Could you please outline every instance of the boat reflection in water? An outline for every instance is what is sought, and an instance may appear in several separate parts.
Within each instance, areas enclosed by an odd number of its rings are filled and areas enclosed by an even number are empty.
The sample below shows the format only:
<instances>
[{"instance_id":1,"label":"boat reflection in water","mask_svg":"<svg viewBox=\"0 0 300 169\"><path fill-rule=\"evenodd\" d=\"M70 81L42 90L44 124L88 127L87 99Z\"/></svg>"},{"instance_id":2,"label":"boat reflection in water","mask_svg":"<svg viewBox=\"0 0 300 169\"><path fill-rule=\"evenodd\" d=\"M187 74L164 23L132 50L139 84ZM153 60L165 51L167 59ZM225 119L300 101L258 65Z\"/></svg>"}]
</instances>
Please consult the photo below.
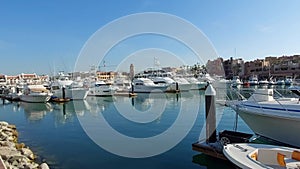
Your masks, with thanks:
<instances>
[{"instance_id":1,"label":"boat reflection in water","mask_svg":"<svg viewBox=\"0 0 300 169\"><path fill-rule=\"evenodd\" d=\"M36 103L20 102L19 104L24 110L25 115L28 120L31 121L37 121L42 120L47 113L52 111L53 109L51 104L49 103Z\"/></svg>"},{"instance_id":2,"label":"boat reflection in water","mask_svg":"<svg viewBox=\"0 0 300 169\"><path fill-rule=\"evenodd\" d=\"M75 121L76 115L81 116L83 116L85 112L86 111L88 110L90 106L88 105L87 101L83 100L72 100L74 101L58 104L54 104L54 109L53 114L55 119L55 123L56 125L60 124L71 123Z\"/></svg>"}]
</instances>

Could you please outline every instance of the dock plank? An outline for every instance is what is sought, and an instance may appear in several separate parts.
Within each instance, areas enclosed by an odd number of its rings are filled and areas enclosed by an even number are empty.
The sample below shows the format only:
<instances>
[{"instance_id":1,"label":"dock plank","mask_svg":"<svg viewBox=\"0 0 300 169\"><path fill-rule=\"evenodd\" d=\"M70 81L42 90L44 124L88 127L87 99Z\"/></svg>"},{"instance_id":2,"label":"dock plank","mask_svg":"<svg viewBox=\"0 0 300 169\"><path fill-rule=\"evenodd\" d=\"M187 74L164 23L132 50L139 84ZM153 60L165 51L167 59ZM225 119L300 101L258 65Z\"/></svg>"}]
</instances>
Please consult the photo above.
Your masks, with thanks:
<instances>
[{"instance_id":1,"label":"dock plank","mask_svg":"<svg viewBox=\"0 0 300 169\"><path fill-rule=\"evenodd\" d=\"M227 159L222 152L223 151L221 151L210 145L209 144L196 142L192 144L192 149L195 151L197 151L213 157L225 160L227 160Z\"/></svg>"}]
</instances>

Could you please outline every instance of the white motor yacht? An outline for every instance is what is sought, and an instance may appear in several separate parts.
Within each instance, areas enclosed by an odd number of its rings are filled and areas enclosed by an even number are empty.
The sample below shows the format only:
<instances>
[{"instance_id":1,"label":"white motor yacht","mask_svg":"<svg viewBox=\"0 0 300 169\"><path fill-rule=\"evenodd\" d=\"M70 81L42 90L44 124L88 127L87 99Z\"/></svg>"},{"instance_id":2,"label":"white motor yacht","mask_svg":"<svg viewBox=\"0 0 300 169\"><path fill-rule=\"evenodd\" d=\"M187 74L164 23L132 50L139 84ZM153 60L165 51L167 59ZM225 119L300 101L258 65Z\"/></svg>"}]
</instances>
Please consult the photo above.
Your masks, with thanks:
<instances>
[{"instance_id":1,"label":"white motor yacht","mask_svg":"<svg viewBox=\"0 0 300 169\"><path fill-rule=\"evenodd\" d=\"M49 101L52 95L49 90L48 90L42 85L28 85L24 87L24 91L22 95L21 94L20 99L21 101L37 103L41 103Z\"/></svg>"},{"instance_id":2,"label":"white motor yacht","mask_svg":"<svg viewBox=\"0 0 300 169\"><path fill-rule=\"evenodd\" d=\"M260 86L261 85L269 85L269 82L266 78L265 80L261 80L258 82Z\"/></svg>"},{"instance_id":3,"label":"white motor yacht","mask_svg":"<svg viewBox=\"0 0 300 169\"><path fill-rule=\"evenodd\" d=\"M160 84L156 84L151 80L147 78L138 78L133 80L133 91L136 93L144 93L161 92L166 92L166 91L169 86L170 85Z\"/></svg>"},{"instance_id":4,"label":"white motor yacht","mask_svg":"<svg viewBox=\"0 0 300 169\"><path fill-rule=\"evenodd\" d=\"M66 98L73 100L82 100L86 99L88 92L88 88L81 87L77 85L78 84L72 82L71 84L67 83L70 85L65 85L66 83L60 83L63 81L57 81L51 84L51 92L53 93L53 97L56 98L61 98L65 99Z\"/></svg>"},{"instance_id":5,"label":"white motor yacht","mask_svg":"<svg viewBox=\"0 0 300 169\"><path fill-rule=\"evenodd\" d=\"M205 88L207 84L207 82L203 82L203 81L201 82L194 77L186 77L185 79L192 85L191 90L196 90L205 89Z\"/></svg>"},{"instance_id":6,"label":"white motor yacht","mask_svg":"<svg viewBox=\"0 0 300 169\"><path fill-rule=\"evenodd\" d=\"M239 85L243 84L239 77L240 76L234 76L232 80L232 86L235 87L239 86Z\"/></svg>"},{"instance_id":7,"label":"white motor yacht","mask_svg":"<svg viewBox=\"0 0 300 169\"><path fill-rule=\"evenodd\" d=\"M176 82L178 85L179 91L188 91L192 89L193 85L184 78L180 77L173 77L173 78L175 82L175 84L171 85L176 88Z\"/></svg>"},{"instance_id":8,"label":"white motor yacht","mask_svg":"<svg viewBox=\"0 0 300 169\"><path fill-rule=\"evenodd\" d=\"M257 89L250 97L248 100L245 100L229 102L228 105L232 107L253 131L258 135L262 136L293 146L300 147L300 137L299 133L300 129L300 107L299 98L274 98L273 93L273 89Z\"/></svg>"},{"instance_id":9,"label":"white motor yacht","mask_svg":"<svg viewBox=\"0 0 300 169\"><path fill-rule=\"evenodd\" d=\"M249 79L249 84L252 85L258 85L259 84L257 75L252 75Z\"/></svg>"},{"instance_id":10,"label":"white motor yacht","mask_svg":"<svg viewBox=\"0 0 300 169\"><path fill-rule=\"evenodd\" d=\"M89 96L110 96L114 95L117 89L118 88L114 88L110 83L107 83L103 81L94 81L96 82L92 82L88 93Z\"/></svg>"}]
</instances>

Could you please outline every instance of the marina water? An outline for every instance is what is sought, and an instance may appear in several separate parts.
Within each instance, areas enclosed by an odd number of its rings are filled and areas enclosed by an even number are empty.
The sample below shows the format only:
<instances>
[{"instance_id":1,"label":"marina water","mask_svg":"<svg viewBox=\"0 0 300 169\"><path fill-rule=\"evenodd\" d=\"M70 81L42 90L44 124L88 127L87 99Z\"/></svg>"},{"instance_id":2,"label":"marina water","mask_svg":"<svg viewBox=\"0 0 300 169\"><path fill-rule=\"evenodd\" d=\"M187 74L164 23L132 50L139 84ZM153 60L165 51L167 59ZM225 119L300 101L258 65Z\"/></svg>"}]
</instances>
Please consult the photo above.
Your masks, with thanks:
<instances>
[{"instance_id":1,"label":"marina water","mask_svg":"<svg viewBox=\"0 0 300 169\"><path fill-rule=\"evenodd\" d=\"M53 168L65 169L100 168L112 169L119 168L127 169L140 168L179 168L187 168L191 169L208 168L233 168L234 166L229 162L206 156L192 150L192 143L198 141L205 122L204 91L191 91L177 94L172 93L168 94L163 93L151 94L140 94L136 97L132 98L122 96L104 97L89 97L84 101L72 101L64 104L48 103L33 103L17 102L0 104L0 113L1 121L6 121L17 126L19 133L19 142L23 142L31 148L38 156L40 161L45 161ZM198 107L197 116L194 123L191 128L177 145L164 153L154 156L146 158L129 158L116 155L105 150L99 146L89 138L82 127L79 119L83 118L87 119L92 118L97 119L101 114L111 127L120 133L127 136L137 138L145 138L155 136L161 134L173 125L181 112L186 116L190 116L193 107ZM158 103L164 103L163 111L158 118L146 123L136 123L125 118L119 111L126 111L129 106L144 114L148 110ZM220 121L217 127L217 131L228 130L233 130L236 120L236 113L231 109L221 104L217 104L217 117ZM251 131L242 120L238 118L237 125L238 131L251 133ZM178 125L181 127L185 127L189 125L190 121L183 122ZM157 146L154 142L153 144L140 151L145 152L152 146ZM115 143L124 146L122 142L118 140L113 140L112 144ZM105 138L107 134L102 132L99 137ZM101 130L99 127L95 126L94 130Z\"/></svg>"}]
</instances>

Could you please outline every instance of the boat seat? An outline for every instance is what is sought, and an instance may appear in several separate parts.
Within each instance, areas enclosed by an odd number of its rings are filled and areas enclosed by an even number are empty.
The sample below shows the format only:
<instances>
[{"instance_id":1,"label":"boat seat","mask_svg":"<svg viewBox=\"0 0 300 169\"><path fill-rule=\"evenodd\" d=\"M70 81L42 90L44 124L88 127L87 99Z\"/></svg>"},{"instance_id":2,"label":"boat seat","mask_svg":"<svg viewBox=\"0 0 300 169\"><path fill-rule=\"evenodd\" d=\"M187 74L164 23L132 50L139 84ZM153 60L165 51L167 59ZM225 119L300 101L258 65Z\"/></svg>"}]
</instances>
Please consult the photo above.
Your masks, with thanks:
<instances>
[{"instance_id":1,"label":"boat seat","mask_svg":"<svg viewBox=\"0 0 300 169\"><path fill-rule=\"evenodd\" d=\"M285 158L286 168L291 169L299 169L300 167L300 161L293 159L289 158Z\"/></svg>"},{"instance_id":2,"label":"boat seat","mask_svg":"<svg viewBox=\"0 0 300 169\"><path fill-rule=\"evenodd\" d=\"M258 149L257 158L258 161L266 165L279 165L278 163L277 156L278 150L274 149L275 150L265 149ZM291 156L291 152L286 152L282 151L284 152L279 152L284 155L285 155L286 158L290 158Z\"/></svg>"}]
</instances>

